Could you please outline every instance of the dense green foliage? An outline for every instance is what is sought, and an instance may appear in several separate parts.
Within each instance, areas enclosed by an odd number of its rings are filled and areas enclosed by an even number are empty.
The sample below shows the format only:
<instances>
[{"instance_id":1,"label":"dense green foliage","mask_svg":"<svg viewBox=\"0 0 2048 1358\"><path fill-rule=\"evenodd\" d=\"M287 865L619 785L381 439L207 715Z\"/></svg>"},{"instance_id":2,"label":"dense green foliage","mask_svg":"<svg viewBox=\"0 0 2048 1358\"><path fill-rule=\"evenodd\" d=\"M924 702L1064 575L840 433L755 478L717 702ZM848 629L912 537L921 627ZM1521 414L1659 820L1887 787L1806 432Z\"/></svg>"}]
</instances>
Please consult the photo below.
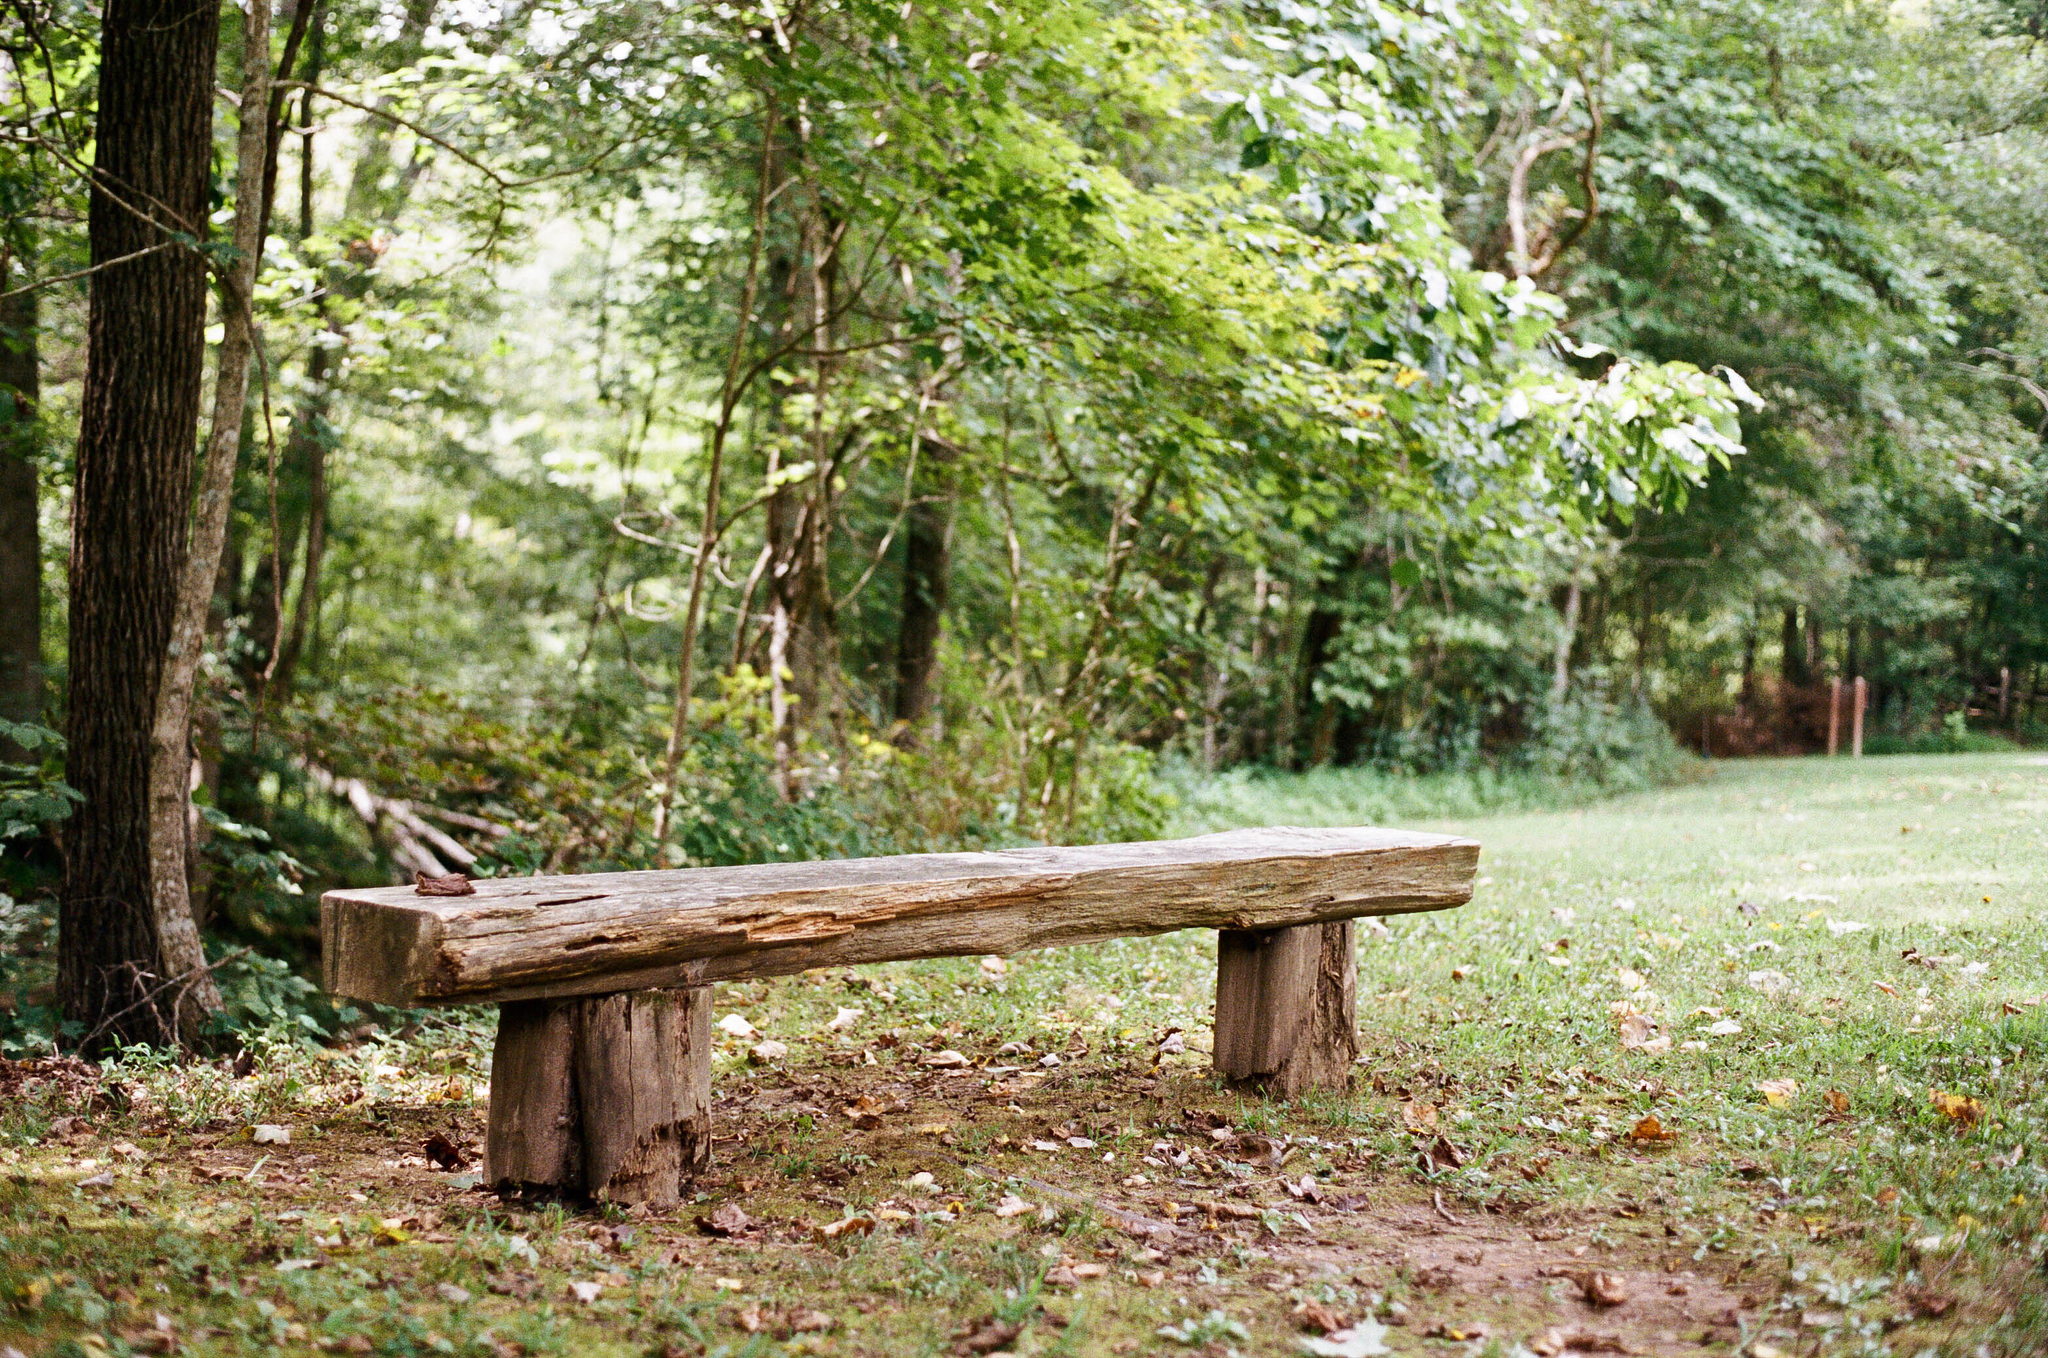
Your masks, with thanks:
<instances>
[{"instance_id":1,"label":"dense green foliage","mask_svg":"<svg viewBox=\"0 0 2048 1358\"><path fill-rule=\"evenodd\" d=\"M856 0L769 6L328 4L279 20L304 38L279 108L281 166L257 305L264 343L203 689L198 878L215 938L304 961L316 886L413 870L531 871L831 855L1157 830L1186 771L1356 763L1495 786L1629 785L1673 768L1678 738L1717 753L1810 745L1826 678L1868 674L1886 738L1964 741L1976 723L2024 728L2047 637L2031 595L2043 501L2043 62L2008 10L1800 3L1145 3L1039 0L948 10ZM84 299L81 180L92 114L93 12L59 0L9 12L0 187L9 287L40 283L45 594L59 603ZM55 861L49 836L4 861L17 896ZM61 704L62 608L45 607L49 709ZM234 110L217 127L222 201L232 194ZM222 83L240 64L238 17L226 10Z\"/></svg>"}]
</instances>

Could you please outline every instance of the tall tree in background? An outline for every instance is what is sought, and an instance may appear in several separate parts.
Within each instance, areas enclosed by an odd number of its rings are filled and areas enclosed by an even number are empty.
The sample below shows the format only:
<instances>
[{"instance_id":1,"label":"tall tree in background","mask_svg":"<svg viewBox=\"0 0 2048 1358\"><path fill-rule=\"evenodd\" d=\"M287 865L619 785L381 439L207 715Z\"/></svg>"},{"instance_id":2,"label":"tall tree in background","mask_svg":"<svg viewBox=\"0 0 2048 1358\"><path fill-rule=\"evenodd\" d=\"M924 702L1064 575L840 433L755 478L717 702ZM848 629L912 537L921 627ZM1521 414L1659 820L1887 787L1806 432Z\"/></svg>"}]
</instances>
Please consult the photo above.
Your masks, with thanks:
<instances>
[{"instance_id":1,"label":"tall tree in background","mask_svg":"<svg viewBox=\"0 0 2048 1358\"><path fill-rule=\"evenodd\" d=\"M25 290L0 301L0 719L24 724L38 719L42 710L40 548L36 434L39 379L36 294ZM0 760L16 753L12 742L0 736Z\"/></svg>"},{"instance_id":2,"label":"tall tree in background","mask_svg":"<svg viewBox=\"0 0 2048 1358\"><path fill-rule=\"evenodd\" d=\"M92 285L76 465L70 581L68 780L84 798L66 837L66 872L60 900L59 993L66 1021L78 1027L89 1051L114 1041L177 1042L184 994L206 974L195 927L165 933L154 913L148 821L151 728L183 564L203 372L208 270L190 244L206 229L219 0L110 0L103 13L97 133L89 228Z\"/></svg>"}]
</instances>

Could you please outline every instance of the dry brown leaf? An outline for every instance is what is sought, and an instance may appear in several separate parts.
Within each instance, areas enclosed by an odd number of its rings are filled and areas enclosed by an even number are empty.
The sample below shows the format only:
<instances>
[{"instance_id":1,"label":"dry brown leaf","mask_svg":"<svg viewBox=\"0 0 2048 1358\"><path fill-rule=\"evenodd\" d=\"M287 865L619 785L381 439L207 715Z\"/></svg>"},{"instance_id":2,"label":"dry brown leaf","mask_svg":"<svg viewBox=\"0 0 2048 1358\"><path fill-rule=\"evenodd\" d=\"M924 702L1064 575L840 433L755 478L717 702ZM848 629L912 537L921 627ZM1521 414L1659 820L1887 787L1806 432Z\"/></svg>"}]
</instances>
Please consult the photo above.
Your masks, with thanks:
<instances>
[{"instance_id":1,"label":"dry brown leaf","mask_svg":"<svg viewBox=\"0 0 2048 1358\"><path fill-rule=\"evenodd\" d=\"M1843 1091L1830 1089L1826 1092L1824 1096L1826 1102L1831 1111L1837 1114L1846 1114L1850 1107L1850 1099Z\"/></svg>"},{"instance_id":2,"label":"dry brown leaf","mask_svg":"<svg viewBox=\"0 0 2048 1358\"><path fill-rule=\"evenodd\" d=\"M1313 1299L1308 1299L1295 1309L1304 1324L1304 1328L1312 1328L1326 1334L1349 1328L1349 1321L1344 1315Z\"/></svg>"},{"instance_id":3,"label":"dry brown leaf","mask_svg":"<svg viewBox=\"0 0 2048 1358\"><path fill-rule=\"evenodd\" d=\"M1580 1287L1584 1300L1594 1306L1604 1308L1618 1306L1626 1302L1629 1296L1624 1280L1618 1275L1603 1271L1584 1271L1571 1274L1572 1278Z\"/></svg>"},{"instance_id":4,"label":"dry brown leaf","mask_svg":"<svg viewBox=\"0 0 2048 1358\"><path fill-rule=\"evenodd\" d=\"M1404 1126L1409 1133L1420 1134L1432 1132L1437 1128L1439 1111L1435 1106L1411 1101L1402 1105L1401 1113Z\"/></svg>"},{"instance_id":5,"label":"dry brown leaf","mask_svg":"<svg viewBox=\"0 0 2048 1358\"><path fill-rule=\"evenodd\" d=\"M871 1234L876 1229L876 1221L871 1215L854 1215L829 1224L814 1228L814 1237L821 1241L829 1241L850 1233L865 1235Z\"/></svg>"},{"instance_id":6,"label":"dry brown leaf","mask_svg":"<svg viewBox=\"0 0 2048 1358\"><path fill-rule=\"evenodd\" d=\"M827 1332L834 1328L837 1322L829 1313L813 1308L797 1308L786 1313L781 1328L792 1334Z\"/></svg>"},{"instance_id":7,"label":"dry brown leaf","mask_svg":"<svg viewBox=\"0 0 2048 1358\"><path fill-rule=\"evenodd\" d=\"M954 1336L953 1353L963 1358L993 1353L1008 1347L1024 1329L1022 1322L1004 1322L990 1314Z\"/></svg>"},{"instance_id":8,"label":"dry brown leaf","mask_svg":"<svg viewBox=\"0 0 2048 1358\"><path fill-rule=\"evenodd\" d=\"M1424 1172L1432 1172L1436 1170L1462 1167L1466 1158L1464 1153L1446 1138L1440 1135L1432 1140L1419 1156Z\"/></svg>"},{"instance_id":9,"label":"dry brown leaf","mask_svg":"<svg viewBox=\"0 0 2048 1358\"><path fill-rule=\"evenodd\" d=\"M1676 1139L1675 1132L1665 1128L1655 1116L1645 1116L1631 1130L1628 1138L1630 1142L1639 1146L1668 1145L1674 1143Z\"/></svg>"},{"instance_id":10,"label":"dry brown leaf","mask_svg":"<svg viewBox=\"0 0 2048 1358\"><path fill-rule=\"evenodd\" d=\"M727 1203L721 1205L707 1216L700 1216L695 1219L695 1224L700 1233L711 1237L727 1238L745 1231L750 1224L750 1218L737 1204Z\"/></svg>"},{"instance_id":11,"label":"dry brown leaf","mask_svg":"<svg viewBox=\"0 0 2048 1358\"><path fill-rule=\"evenodd\" d=\"M1975 1127L1983 1116L1983 1105L1979 1099L1945 1092L1936 1091L1932 1095L1932 1102L1935 1110L1956 1124L1958 1130L1966 1131Z\"/></svg>"},{"instance_id":12,"label":"dry brown leaf","mask_svg":"<svg viewBox=\"0 0 2048 1358\"><path fill-rule=\"evenodd\" d=\"M437 1168L451 1171L466 1167L467 1158L457 1144L443 1132L437 1131L427 1137L422 1146L422 1150L429 1162Z\"/></svg>"},{"instance_id":13,"label":"dry brown leaf","mask_svg":"<svg viewBox=\"0 0 2048 1358\"><path fill-rule=\"evenodd\" d=\"M417 895L445 897L475 895L475 886L467 875L459 873L442 876L431 876L423 872L415 872L415 890Z\"/></svg>"},{"instance_id":14,"label":"dry brown leaf","mask_svg":"<svg viewBox=\"0 0 2048 1358\"><path fill-rule=\"evenodd\" d=\"M1913 1286L1902 1292L1902 1297L1917 1319L1938 1319L1947 1315L1955 1305L1955 1298L1923 1286Z\"/></svg>"},{"instance_id":15,"label":"dry brown leaf","mask_svg":"<svg viewBox=\"0 0 2048 1358\"><path fill-rule=\"evenodd\" d=\"M1654 1054L1670 1050L1673 1043L1670 1035L1661 1032L1655 1020L1644 1014L1631 1012L1622 1018L1620 1026L1620 1043L1623 1049L1641 1051Z\"/></svg>"}]
</instances>

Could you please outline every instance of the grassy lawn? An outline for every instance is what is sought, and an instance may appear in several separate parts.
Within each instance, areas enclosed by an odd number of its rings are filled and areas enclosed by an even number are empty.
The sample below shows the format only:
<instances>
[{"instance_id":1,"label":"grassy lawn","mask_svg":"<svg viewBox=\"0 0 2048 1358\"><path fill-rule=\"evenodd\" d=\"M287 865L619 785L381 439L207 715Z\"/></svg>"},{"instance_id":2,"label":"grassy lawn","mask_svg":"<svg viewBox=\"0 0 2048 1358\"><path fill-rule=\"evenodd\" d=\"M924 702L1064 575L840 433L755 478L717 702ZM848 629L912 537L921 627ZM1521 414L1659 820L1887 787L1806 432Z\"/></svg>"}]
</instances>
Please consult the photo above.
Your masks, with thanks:
<instances>
[{"instance_id":1,"label":"grassy lawn","mask_svg":"<svg viewBox=\"0 0 2048 1358\"><path fill-rule=\"evenodd\" d=\"M992 961L898 965L722 988L718 1014L740 1014L761 1036L720 1038L718 1162L696 1201L666 1216L508 1208L422 1151L437 1133L473 1158L481 1144L490 1016L422 1014L333 1051L270 1040L241 1067L14 1065L0 1079L0 1342L27 1354L157 1352L896 1354L1292 1353L1341 1322L1354 1353L1447 1354L2035 1355L2048 1351L2043 995L2048 995L2048 762L2029 755L1720 764L1691 786L1572 809L1435 821L1485 843L1480 891L1463 911L1393 919L1362 940L1360 1009L1367 1055L1352 1095L1272 1106L1221 1092L1206 1076L1213 939L1192 934ZM1188 809L1189 824L1349 822L1373 806L1324 779L1234 783ZM762 1065L749 1052L765 1036L789 1054Z\"/></svg>"}]
</instances>

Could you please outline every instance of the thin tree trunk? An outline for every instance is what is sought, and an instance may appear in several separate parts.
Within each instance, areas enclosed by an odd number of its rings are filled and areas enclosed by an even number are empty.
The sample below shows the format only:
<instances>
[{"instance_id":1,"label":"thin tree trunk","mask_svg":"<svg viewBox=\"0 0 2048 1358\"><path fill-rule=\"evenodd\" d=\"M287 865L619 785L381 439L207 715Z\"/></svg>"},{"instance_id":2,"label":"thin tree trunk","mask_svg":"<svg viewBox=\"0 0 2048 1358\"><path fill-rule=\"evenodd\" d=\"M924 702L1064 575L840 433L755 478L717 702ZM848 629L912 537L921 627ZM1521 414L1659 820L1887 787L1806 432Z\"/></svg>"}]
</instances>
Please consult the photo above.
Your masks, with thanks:
<instances>
[{"instance_id":1,"label":"thin tree trunk","mask_svg":"<svg viewBox=\"0 0 2048 1358\"><path fill-rule=\"evenodd\" d=\"M23 724L38 721L44 705L41 656L41 577L38 468L39 347L37 293L25 292L0 300L0 416L0 719ZM0 737L0 761L25 759L26 753L5 737Z\"/></svg>"},{"instance_id":2,"label":"thin tree trunk","mask_svg":"<svg viewBox=\"0 0 2048 1358\"><path fill-rule=\"evenodd\" d=\"M194 1041L207 1017L220 1007L220 997L207 970L191 902L188 865L193 697L224 546L256 340L252 307L261 254L271 58L269 0L251 0L244 17L244 71L241 91L232 264L222 276L223 339L219 349L211 427L201 468L192 533L179 573L172 633L154 704L149 765L149 835L154 915L167 964L193 973L193 983L178 996L177 1033L186 1042Z\"/></svg>"},{"instance_id":3,"label":"thin tree trunk","mask_svg":"<svg viewBox=\"0 0 2048 1358\"><path fill-rule=\"evenodd\" d=\"M93 275L76 461L70 586L67 780L84 796L65 833L66 872L60 900L58 991L64 1014L93 1052L116 1041L172 1044L195 1007L183 1000L206 975L191 923L167 939L155 911L150 827L151 745L159 682L169 647L186 545L196 430L203 385L207 291L206 263L196 251L179 248L148 254ZM107 0L102 18L98 126L89 220L90 260L96 266L161 245L170 233L202 238L207 218L218 0ZM183 881L182 851L173 874Z\"/></svg>"},{"instance_id":4,"label":"thin tree trunk","mask_svg":"<svg viewBox=\"0 0 2048 1358\"><path fill-rule=\"evenodd\" d=\"M1582 603L1582 589L1579 581L1574 577L1567 585L1559 636L1554 649L1550 699L1553 704L1561 703L1569 692L1570 676L1570 658L1577 633Z\"/></svg>"},{"instance_id":5,"label":"thin tree trunk","mask_svg":"<svg viewBox=\"0 0 2048 1358\"><path fill-rule=\"evenodd\" d=\"M675 799L675 786L687 738L697 639L710 563L721 536L719 510L725 449L741 392L740 378L753 327L774 160L773 142L777 113L772 102L762 112L762 141L747 270L723 383L719 411L710 432L704 509L686 603L683 631L678 650L678 677L670 732L664 753L662 791L654 814L653 835L658 840L665 836Z\"/></svg>"},{"instance_id":6,"label":"thin tree trunk","mask_svg":"<svg viewBox=\"0 0 2048 1358\"><path fill-rule=\"evenodd\" d=\"M922 486L906 514L902 594L898 623L894 716L899 725L897 743L914 747L932 706L933 684L949 589L951 536L954 503L944 449L935 443L928 449Z\"/></svg>"},{"instance_id":7,"label":"thin tree trunk","mask_svg":"<svg viewBox=\"0 0 2048 1358\"><path fill-rule=\"evenodd\" d=\"M1781 676L1785 686L1793 688L1804 687L1809 679L1805 665L1804 642L1799 623L1799 610L1795 605L1783 609L1781 629Z\"/></svg>"}]
</instances>

